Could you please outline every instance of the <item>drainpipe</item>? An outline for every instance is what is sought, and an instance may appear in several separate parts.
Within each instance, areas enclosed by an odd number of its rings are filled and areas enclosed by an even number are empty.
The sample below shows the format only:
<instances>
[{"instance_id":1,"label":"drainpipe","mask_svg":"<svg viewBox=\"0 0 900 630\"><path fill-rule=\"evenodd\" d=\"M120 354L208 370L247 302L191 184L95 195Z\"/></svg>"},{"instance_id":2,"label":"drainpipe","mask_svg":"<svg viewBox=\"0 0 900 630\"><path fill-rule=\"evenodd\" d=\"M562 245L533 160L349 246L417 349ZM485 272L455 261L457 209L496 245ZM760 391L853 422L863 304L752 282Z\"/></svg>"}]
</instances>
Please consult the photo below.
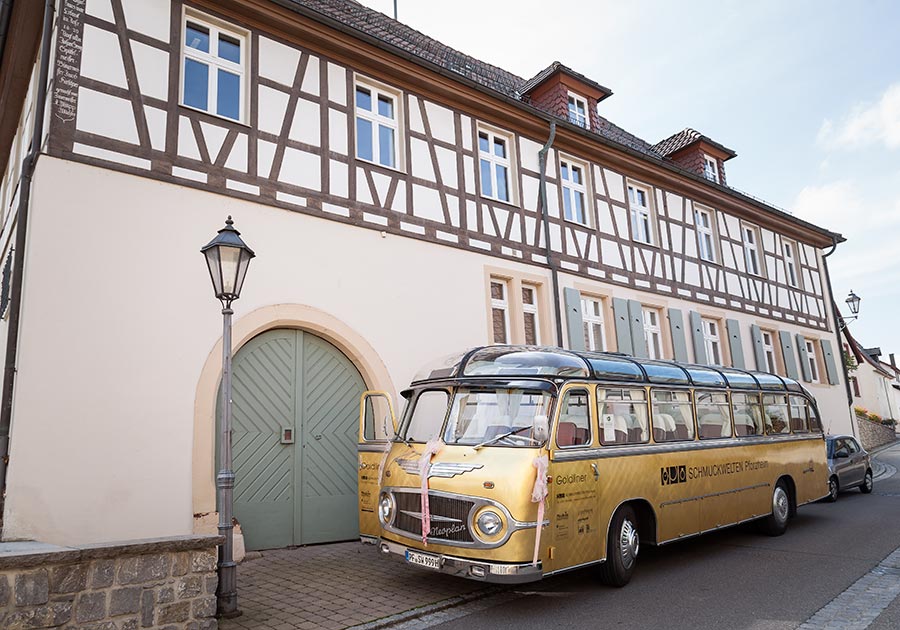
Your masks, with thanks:
<instances>
[{"instance_id":1,"label":"drainpipe","mask_svg":"<svg viewBox=\"0 0 900 630\"><path fill-rule=\"evenodd\" d=\"M546 158L554 140L556 132L556 121L550 121L550 133L546 143L539 151L539 185L542 221L543 223L547 263L551 271L556 330L556 343L558 347L563 347L558 271L553 261L553 256L550 239L550 232L546 185Z\"/></svg>"},{"instance_id":2,"label":"drainpipe","mask_svg":"<svg viewBox=\"0 0 900 630\"><path fill-rule=\"evenodd\" d=\"M0 0L0 67L2 67L2 62L4 55L4 50L6 41L8 34L11 18L13 0Z\"/></svg>"},{"instance_id":3,"label":"drainpipe","mask_svg":"<svg viewBox=\"0 0 900 630\"><path fill-rule=\"evenodd\" d=\"M835 323L835 335L837 343L837 349L840 353L841 360L840 363L844 378L848 407L848 411L851 418L851 428L856 434L855 424L853 420L855 415L852 411L853 403L853 396L849 380L850 379L844 355L843 345L841 337L841 328L843 320L837 308L833 295L833 289L830 278L828 266L827 257L834 253L838 244L836 239L832 237L833 244L830 251L824 254L822 258L832 311L833 319Z\"/></svg>"},{"instance_id":4,"label":"drainpipe","mask_svg":"<svg viewBox=\"0 0 900 630\"><path fill-rule=\"evenodd\" d=\"M0 536L2 536L2 523L6 489L6 476L9 458L10 432L17 357L24 265L27 240L27 227L32 179L41 146L47 90L54 9L54 0L45 0L39 79L34 107L33 133L30 150L23 162L19 188L19 199L16 218L16 233L14 246L10 295L7 343L0 409Z\"/></svg>"}]
</instances>

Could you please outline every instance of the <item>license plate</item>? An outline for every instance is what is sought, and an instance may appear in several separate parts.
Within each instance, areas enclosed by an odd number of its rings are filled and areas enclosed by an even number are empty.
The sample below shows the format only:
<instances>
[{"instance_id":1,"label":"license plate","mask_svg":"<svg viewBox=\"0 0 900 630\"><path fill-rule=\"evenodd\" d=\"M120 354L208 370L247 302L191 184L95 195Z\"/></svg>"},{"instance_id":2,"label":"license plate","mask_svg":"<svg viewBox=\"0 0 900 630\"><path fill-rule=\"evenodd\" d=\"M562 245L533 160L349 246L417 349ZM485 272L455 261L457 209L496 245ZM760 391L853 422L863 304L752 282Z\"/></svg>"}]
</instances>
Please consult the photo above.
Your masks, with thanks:
<instances>
[{"instance_id":1,"label":"license plate","mask_svg":"<svg viewBox=\"0 0 900 630\"><path fill-rule=\"evenodd\" d=\"M441 566L441 560L440 556L422 553L410 550L407 550L405 555L408 563L436 570L440 570Z\"/></svg>"}]
</instances>

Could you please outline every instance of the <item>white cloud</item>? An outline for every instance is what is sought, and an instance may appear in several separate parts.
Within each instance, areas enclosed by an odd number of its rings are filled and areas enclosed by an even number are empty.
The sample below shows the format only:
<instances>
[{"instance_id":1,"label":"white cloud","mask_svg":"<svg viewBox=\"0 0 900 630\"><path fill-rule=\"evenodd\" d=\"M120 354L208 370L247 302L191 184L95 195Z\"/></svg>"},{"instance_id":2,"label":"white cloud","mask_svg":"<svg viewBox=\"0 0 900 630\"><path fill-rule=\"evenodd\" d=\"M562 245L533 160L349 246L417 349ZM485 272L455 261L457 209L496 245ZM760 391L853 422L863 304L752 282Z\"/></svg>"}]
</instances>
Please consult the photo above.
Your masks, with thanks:
<instances>
[{"instance_id":1,"label":"white cloud","mask_svg":"<svg viewBox=\"0 0 900 630\"><path fill-rule=\"evenodd\" d=\"M844 119L837 123L829 119L824 120L816 137L819 144L828 148L854 148L882 144L889 149L900 149L900 82L890 86L876 103L858 103Z\"/></svg>"}]
</instances>

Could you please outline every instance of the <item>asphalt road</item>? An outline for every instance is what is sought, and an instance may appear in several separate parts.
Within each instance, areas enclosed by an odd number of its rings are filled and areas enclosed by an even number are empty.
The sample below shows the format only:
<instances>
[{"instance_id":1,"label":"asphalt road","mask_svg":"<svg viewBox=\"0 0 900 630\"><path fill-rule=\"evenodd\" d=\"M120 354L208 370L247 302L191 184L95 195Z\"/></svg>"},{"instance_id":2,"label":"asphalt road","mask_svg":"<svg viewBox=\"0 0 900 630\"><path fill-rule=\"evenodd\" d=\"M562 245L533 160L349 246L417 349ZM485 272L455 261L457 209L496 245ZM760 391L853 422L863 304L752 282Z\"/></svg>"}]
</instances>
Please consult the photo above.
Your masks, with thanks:
<instances>
[{"instance_id":1,"label":"asphalt road","mask_svg":"<svg viewBox=\"0 0 900 630\"><path fill-rule=\"evenodd\" d=\"M594 570L586 569L513 589L522 596L445 623L426 626L443 630L583 628L747 629L760 630L796 628L900 546L900 474L877 480L873 494L864 495L855 490L842 493L836 504L818 503L802 507L784 535L773 539L757 533L751 524L658 548L643 547L635 575L629 585L619 590L599 585ZM896 599L870 627L874 630L900 629L900 598ZM900 469L900 445L879 454L879 459Z\"/></svg>"}]
</instances>

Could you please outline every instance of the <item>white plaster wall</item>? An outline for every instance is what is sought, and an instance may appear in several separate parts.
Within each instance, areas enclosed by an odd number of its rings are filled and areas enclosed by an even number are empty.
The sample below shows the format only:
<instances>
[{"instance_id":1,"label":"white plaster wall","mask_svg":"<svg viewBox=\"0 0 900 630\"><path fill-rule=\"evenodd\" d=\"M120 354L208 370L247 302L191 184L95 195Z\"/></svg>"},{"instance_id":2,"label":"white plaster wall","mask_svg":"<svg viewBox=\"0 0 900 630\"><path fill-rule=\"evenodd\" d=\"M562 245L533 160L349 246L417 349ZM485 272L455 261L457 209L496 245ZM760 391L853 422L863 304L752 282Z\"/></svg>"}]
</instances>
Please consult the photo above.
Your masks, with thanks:
<instances>
[{"instance_id":1,"label":"white plaster wall","mask_svg":"<svg viewBox=\"0 0 900 630\"><path fill-rule=\"evenodd\" d=\"M4 531L5 539L34 538L62 545L192 533L191 472L195 395L200 372L221 334L220 306L213 296L200 248L211 239L229 213L258 257L252 262L242 298L235 303L235 320L263 306L284 303L306 304L335 316L368 341L385 364L397 389L405 387L418 369L433 358L486 342L485 267L499 264L495 258L310 217L275 208L120 173L45 157L39 162L33 198L16 401ZM536 273L534 268L503 261L505 269Z\"/></svg>"},{"instance_id":2,"label":"white plaster wall","mask_svg":"<svg viewBox=\"0 0 900 630\"><path fill-rule=\"evenodd\" d=\"M889 381L881 375L871 366L862 361L852 375L858 379L861 397L854 399L854 404L863 407L869 411L877 414L883 418L897 418L894 400L894 391Z\"/></svg>"}]
</instances>

